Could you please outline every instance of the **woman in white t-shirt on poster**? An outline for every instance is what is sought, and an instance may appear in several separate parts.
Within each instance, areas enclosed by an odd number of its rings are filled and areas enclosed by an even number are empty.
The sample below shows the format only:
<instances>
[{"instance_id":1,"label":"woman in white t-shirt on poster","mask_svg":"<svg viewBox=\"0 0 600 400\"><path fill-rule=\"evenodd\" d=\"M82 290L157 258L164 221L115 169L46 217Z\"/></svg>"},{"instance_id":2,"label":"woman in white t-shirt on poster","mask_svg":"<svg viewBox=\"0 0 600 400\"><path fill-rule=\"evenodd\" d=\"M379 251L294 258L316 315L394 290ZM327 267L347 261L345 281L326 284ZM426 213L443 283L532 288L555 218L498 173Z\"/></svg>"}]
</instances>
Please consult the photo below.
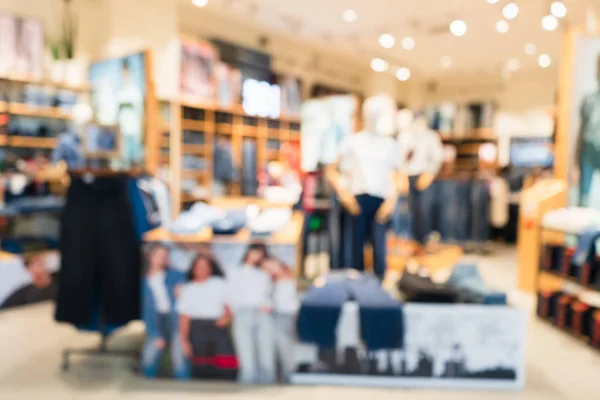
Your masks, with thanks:
<instances>
[{"instance_id":1,"label":"woman in white t-shirt on poster","mask_svg":"<svg viewBox=\"0 0 600 400\"><path fill-rule=\"evenodd\" d=\"M276 358L281 367L283 375L283 381L287 383L293 373L295 368L294 361L294 329L295 315L297 308L297 296L296 281L294 273L289 267L277 259L273 258L265 258L261 265L263 269L270 273L274 281L272 298L273 302L273 311L272 315L274 323L276 355Z\"/></svg>"},{"instance_id":2,"label":"woman in white t-shirt on poster","mask_svg":"<svg viewBox=\"0 0 600 400\"><path fill-rule=\"evenodd\" d=\"M231 319L231 313L226 303L226 283L221 270L213 259L205 255L198 255L193 261L188 274L188 283L182 287L181 294L177 303L177 311L180 316L180 333L184 353L191 363L194 378L227 378L234 379L237 367L237 361L231 346L228 327Z\"/></svg>"},{"instance_id":3,"label":"woman in white t-shirt on poster","mask_svg":"<svg viewBox=\"0 0 600 400\"><path fill-rule=\"evenodd\" d=\"M266 247L261 244L253 244L248 249L243 259L243 265L231 274L228 278L228 302L233 314L233 337L240 364L239 382L246 384L269 384L275 382L275 346L273 334L272 305L271 299L273 287L271 276L261 268L261 262L266 256Z\"/></svg>"}]
</instances>

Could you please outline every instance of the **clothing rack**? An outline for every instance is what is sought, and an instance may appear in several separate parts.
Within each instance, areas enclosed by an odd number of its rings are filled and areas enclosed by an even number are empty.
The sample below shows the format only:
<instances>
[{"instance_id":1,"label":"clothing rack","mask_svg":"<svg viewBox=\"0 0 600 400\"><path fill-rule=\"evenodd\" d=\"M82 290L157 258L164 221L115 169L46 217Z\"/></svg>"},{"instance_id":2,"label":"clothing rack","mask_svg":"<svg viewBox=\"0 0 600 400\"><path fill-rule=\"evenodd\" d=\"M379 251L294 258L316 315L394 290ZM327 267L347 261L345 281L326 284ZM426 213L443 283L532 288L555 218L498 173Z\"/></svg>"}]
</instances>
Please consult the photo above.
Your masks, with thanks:
<instances>
[{"instance_id":1,"label":"clothing rack","mask_svg":"<svg viewBox=\"0 0 600 400\"><path fill-rule=\"evenodd\" d=\"M70 357L74 355L81 356L107 358L117 358L131 361L130 369L136 373L140 371L139 362L142 353L138 350L132 350L112 349L108 347L108 342L112 333L113 329L107 329L102 312L100 312L98 326L96 330L100 333L100 341L96 346L84 348L64 348L62 351L61 370L65 371L69 370L71 364ZM70 170L66 173L71 177L81 177L87 183L92 183L96 177L116 177L123 176L136 177L148 175L146 170L142 168L135 168L127 170L116 170L108 168L93 168L88 167L79 169Z\"/></svg>"}]
</instances>

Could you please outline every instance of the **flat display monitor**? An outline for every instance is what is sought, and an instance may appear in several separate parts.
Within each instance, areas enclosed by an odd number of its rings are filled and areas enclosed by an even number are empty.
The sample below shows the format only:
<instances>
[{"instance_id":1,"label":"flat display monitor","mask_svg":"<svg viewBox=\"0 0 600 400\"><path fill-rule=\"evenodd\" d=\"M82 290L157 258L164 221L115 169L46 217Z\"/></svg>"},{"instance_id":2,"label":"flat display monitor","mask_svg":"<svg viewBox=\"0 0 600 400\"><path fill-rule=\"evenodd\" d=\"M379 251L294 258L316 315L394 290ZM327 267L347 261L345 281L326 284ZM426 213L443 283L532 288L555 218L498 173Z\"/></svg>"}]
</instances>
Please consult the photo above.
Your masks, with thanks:
<instances>
[{"instance_id":1,"label":"flat display monitor","mask_svg":"<svg viewBox=\"0 0 600 400\"><path fill-rule=\"evenodd\" d=\"M519 138L512 138L510 144L510 163L512 167L521 168L549 168L553 166L554 160L554 155L552 139L549 137L536 138L538 137L523 137Z\"/></svg>"}]
</instances>

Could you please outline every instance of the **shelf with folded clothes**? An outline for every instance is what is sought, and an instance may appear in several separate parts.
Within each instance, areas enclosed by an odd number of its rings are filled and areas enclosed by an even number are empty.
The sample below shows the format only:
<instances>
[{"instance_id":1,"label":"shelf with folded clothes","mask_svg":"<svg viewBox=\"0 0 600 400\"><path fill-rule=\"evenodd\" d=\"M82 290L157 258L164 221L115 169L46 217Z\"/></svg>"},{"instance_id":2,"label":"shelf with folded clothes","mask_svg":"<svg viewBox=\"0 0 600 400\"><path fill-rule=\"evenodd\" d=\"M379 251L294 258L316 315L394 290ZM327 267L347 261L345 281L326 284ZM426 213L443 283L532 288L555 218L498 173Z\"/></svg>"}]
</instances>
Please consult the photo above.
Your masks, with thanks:
<instances>
[{"instance_id":1,"label":"shelf with folded clothes","mask_svg":"<svg viewBox=\"0 0 600 400\"><path fill-rule=\"evenodd\" d=\"M82 84L78 85L72 85L68 83L61 83L53 81L49 79L42 79L30 77L22 76L1 76L0 81L7 81L16 84L48 87L59 90L64 90L76 92L91 92L91 86L87 83Z\"/></svg>"},{"instance_id":2,"label":"shelf with folded clothes","mask_svg":"<svg viewBox=\"0 0 600 400\"><path fill-rule=\"evenodd\" d=\"M540 275L541 279L546 279L546 281L550 280L556 282L561 282L560 286L570 285L574 285L579 288L583 290L595 291L600 293L600 287L590 283L586 284L579 281L578 277L568 276L563 276L561 273L553 271L541 270ZM547 279L547 275L551 277L550 279Z\"/></svg>"},{"instance_id":3,"label":"shelf with folded clothes","mask_svg":"<svg viewBox=\"0 0 600 400\"><path fill-rule=\"evenodd\" d=\"M559 290L544 290L537 293L537 300L536 315L543 321L547 322L576 339L600 351L600 307L598 303L586 297L585 294L580 294L558 289Z\"/></svg>"},{"instance_id":4,"label":"shelf with folded clothes","mask_svg":"<svg viewBox=\"0 0 600 400\"><path fill-rule=\"evenodd\" d=\"M20 136L11 136L8 138L4 135L0 135L0 143L3 145L8 145L14 147L31 148L35 148L52 149L56 148L57 139L53 137Z\"/></svg>"},{"instance_id":5,"label":"shelf with folded clothes","mask_svg":"<svg viewBox=\"0 0 600 400\"><path fill-rule=\"evenodd\" d=\"M26 116L40 118L42 118L69 120L73 119L73 115L70 109L59 107L43 106L39 106L21 103L9 103L1 101L0 104L0 113L7 113L15 115Z\"/></svg>"},{"instance_id":6,"label":"shelf with folded clothes","mask_svg":"<svg viewBox=\"0 0 600 400\"><path fill-rule=\"evenodd\" d=\"M206 155L209 150L207 146L203 144L190 144L184 143L182 149L183 154Z\"/></svg>"}]
</instances>

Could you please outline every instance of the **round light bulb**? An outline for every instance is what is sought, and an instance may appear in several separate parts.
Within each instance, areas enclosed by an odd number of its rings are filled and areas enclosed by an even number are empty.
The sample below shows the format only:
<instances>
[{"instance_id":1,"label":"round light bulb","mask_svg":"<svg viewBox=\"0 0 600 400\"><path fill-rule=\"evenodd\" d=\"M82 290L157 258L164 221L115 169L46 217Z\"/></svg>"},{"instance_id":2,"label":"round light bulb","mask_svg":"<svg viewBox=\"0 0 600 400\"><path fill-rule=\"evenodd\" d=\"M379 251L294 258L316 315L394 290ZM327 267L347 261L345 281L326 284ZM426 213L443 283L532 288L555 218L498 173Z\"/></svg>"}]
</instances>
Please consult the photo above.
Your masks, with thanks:
<instances>
[{"instance_id":1,"label":"round light bulb","mask_svg":"<svg viewBox=\"0 0 600 400\"><path fill-rule=\"evenodd\" d=\"M351 23L356 21L358 19L358 15L356 11L351 9L344 11L343 16L344 21Z\"/></svg>"},{"instance_id":2,"label":"round light bulb","mask_svg":"<svg viewBox=\"0 0 600 400\"><path fill-rule=\"evenodd\" d=\"M554 1L551 5L550 9L552 14L556 17L558 18L562 18L566 16L567 12L567 8L565 4L561 1Z\"/></svg>"},{"instance_id":3,"label":"round light bulb","mask_svg":"<svg viewBox=\"0 0 600 400\"><path fill-rule=\"evenodd\" d=\"M449 68L452 66L453 62L452 58L449 56L443 56L440 61L443 68Z\"/></svg>"},{"instance_id":4,"label":"round light bulb","mask_svg":"<svg viewBox=\"0 0 600 400\"><path fill-rule=\"evenodd\" d=\"M395 44L395 39L393 35L385 33L387 34L382 34L379 38L379 44L383 47L387 49L388 49L392 48Z\"/></svg>"},{"instance_id":5,"label":"round light bulb","mask_svg":"<svg viewBox=\"0 0 600 400\"><path fill-rule=\"evenodd\" d=\"M542 26L544 30L549 31L553 31L557 29L558 25L558 19L553 15L547 15L543 17L542 22Z\"/></svg>"},{"instance_id":6,"label":"round light bulb","mask_svg":"<svg viewBox=\"0 0 600 400\"><path fill-rule=\"evenodd\" d=\"M505 20L500 20L496 22L496 31L499 33L507 33L509 29L509 23Z\"/></svg>"},{"instance_id":7,"label":"round light bulb","mask_svg":"<svg viewBox=\"0 0 600 400\"><path fill-rule=\"evenodd\" d=\"M548 68L551 64L551 57L547 54L541 54L538 58L538 64L543 68Z\"/></svg>"},{"instance_id":8,"label":"round light bulb","mask_svg":"<svg viewBox=\"0 0 600 400\"><path fill-rule=\"evenodd\" d=\"M384 72L388 70L389 68L389 64L384 60L380 58L373 58L371 62L371 67L374 71L379 72Z\"/></svg>"},{"instance_id":9,"label":"round light bulb","mask_svg":"<svg viewBox=\"0 0 600 400\"><path fill-rule=\"evenodd\" d=\"M533 43L526 43L524 47L524 50L527 55L534 55L537 51L536 45Z\"/></svg>"},{"instance_id":10,"label":"round light bulb","mask_svg":"<svg viewBox=\"0 0 600 400\"><path fill-rule=\"evenodd\" d=\"M415 46L415 40L411 37L406 37L402 39L402 47L406 50L410 50L414 48Z\"/></svg>"},{"instance_id":11,"label":"round light bulb","mask_svg":"<svg viewBox=\"0 0 600 400\"><path fill-rule=\"evenodd\" d=\"M515 3L510 3L506 5L505 5L503 9L503 14L506 19L511 20L517 17L519 13L519 6Z\"/></svg>"},{"instance_id":12,"label":"round light bulb","mask_svg":"<svg viewBox=\"0 0 600 400\"><path fill-rule=\"evenodd\" d=\"M402 81L406 81L410 78L411 74L410 69L405 67L400 67L396 72L396 76L398 80Z\"/></svg>"},{"instance_id":13,"label":"round light bulb","mask_svg":"<svg viewBox=\"0 0 600 400\"><path fill-rule=\"evenodd\" d=\"M450 25L450 32L455 36L460 37L465 35L467 30L467 26L465 22L462 20L454 20Z\"/></svg>"},{"instance_id":14,"label":"round light bulb","mask_svg":"<svg viewBox=\"0 0 600 400\"><path fill-rule=\"evenodd\" d=\"M197 6L198 7L203 7L207 6L208 2L208 0L192 0L193 5Z\"/></svg>"},{"instance_id":15,"label":"round light bulb","mask_svg":"<svg viewBox=\"0 0 600 400\"><path fill-rule=\"evenodd\" d=\"M485 1L489 4L496 4L500 1L498 0L487 0Z\"/></svg>"}]
</instances>

